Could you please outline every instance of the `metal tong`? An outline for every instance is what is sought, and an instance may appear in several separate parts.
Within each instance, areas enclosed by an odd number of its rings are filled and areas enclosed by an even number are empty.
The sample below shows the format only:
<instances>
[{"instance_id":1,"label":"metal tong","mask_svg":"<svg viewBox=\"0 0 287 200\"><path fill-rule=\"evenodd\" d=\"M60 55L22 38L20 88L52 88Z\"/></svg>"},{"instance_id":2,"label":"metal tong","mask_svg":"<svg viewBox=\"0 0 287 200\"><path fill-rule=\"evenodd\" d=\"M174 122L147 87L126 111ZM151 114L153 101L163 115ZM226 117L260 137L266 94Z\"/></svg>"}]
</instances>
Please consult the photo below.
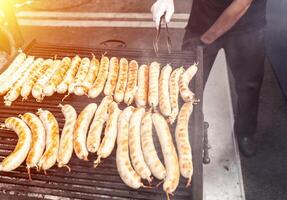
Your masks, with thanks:
<instances>
[{"instance_id":1,"label":"metal tong","mask_svg":"<svg viewBox=\"0 0 287 200\"><path fill-rule=\"evenodd\" d=\"M160 35L161 30L162 26L162 21L165 25L166 35L166 40L168 52L170 55L171 51L171 41L169 32L167 22L166 24L165 18L165 14L167 13L164 13L161 17L160 19L159 26L157 30L157 33L155 39L153 40L153 44L154 50L157 56L158 56L159 47L158 46Z\"/></svg>"}]
</instances>

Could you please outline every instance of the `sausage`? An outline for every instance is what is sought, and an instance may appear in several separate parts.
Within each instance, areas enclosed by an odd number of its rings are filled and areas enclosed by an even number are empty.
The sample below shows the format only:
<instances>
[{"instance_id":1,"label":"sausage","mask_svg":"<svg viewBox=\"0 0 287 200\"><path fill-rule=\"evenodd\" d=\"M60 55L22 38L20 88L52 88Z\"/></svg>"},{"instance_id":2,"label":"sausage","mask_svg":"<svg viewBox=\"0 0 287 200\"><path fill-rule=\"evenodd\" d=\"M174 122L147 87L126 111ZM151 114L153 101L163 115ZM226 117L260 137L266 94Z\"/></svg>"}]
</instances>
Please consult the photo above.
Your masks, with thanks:
<instances>
[{"instance_id":1,"label":"sausage","mask_svg":"<svg viewBox=\"0 0 287 200\"><path fill-rule=\"evenodd\" d=\"M156 131L161 147L163 153L164 161L166 169L166 176L164 180L163 186L163 190L165 191L167 195L172 194L176 189L178 185L180 176L178 158L176 151L169 128L168 124L162 115L158 113L153 113L152 116L153 123L155 126Z\"/></svg>"},{"instance_id":2,"label":"sausage","mask_svg":"<svg viewBox=\"0 0 287 200\"><path fill-rule=\"evenodd\" d=\"M186 102L195 101L195 96L193 92L189 89L189 84L192 79L196 73L198 69L196 64L194 64L188 68L180 77L179 82L179 88L181 96L185 103Z\"/></svg>"},{"instance_id":3,"label":"sausage","mask_svg":"<svg viewBox=\"0 0 287 200\"><path fill-rule=\"evenodd\" d=\"M74 133L74 150L78 158L84 160L88 161L88 150L86 145L86 141L87 133L90 123L93 118L97 108L97 104L95 103L90 103L92 104L88 104L81 112L76 121L76 123Z\"/></svg>"},{"instance_id":4,"label":"sausage","mask_svg":"<svg viewBox=\"0 0 287 200\"><path fill-rule=\"evenodd\" d=\"M10 76L22 65L26 58L27 57L26 54L20 51L19 51L18 55L15 58L7 68L5 71L1 73L0 78L0 85L2 85L4 81L7 81Z\"/></svg>"},{"instance_id":5,"label":"sausage","mask_svg":"<svg viewBox=\"0 0 287 200\"><path fill-rule=\"evenodd\" d=\"M70 84L72 84L76 75L81 62L81 58L77 55L72 59L71 65L68 70L64 78L61 83L57 86L57 93L62 94L66 93Z\"/></svg>"},{"instance_id":6,"label":"sausage","mask_svg":"<svg viewBox=\"0 0 287 200\"><path fill-rule=\"evenodd\" d=\"M81 96L85 94L85 89L84 91L83 83L88 73L90 65L90 59L88 58L83 58L81 62L80 66L76 75L73 83L69 86L69 91L68 89L69 94L74 93L79 96Z\"/></svg>"},{"instance_id":7,"label":"sausage","mask_svg":"<svg viewBox=\"0 0 287 200\"><path fill-rule=\"evenodd\" d=\"M170 93L169 95L169 81L170 75L172 71L172 67L169 65L167 65L163 67L160 74L159 85L159 107L161 112L163 116L169 117L171 114Z\"/></svg>"},{"instance_id":8,"label":"sausage","mask_svg":"<svg viewBox=\"0 0 287 200\"><path fill-rule=\"evenodd\" d=\"M25 122L18 118L14 117L10 117L5 120L5 127L14 131L15 131L18 137L19 138L16 146L12 153L9 154L0 164L0 171L6 171L6 172L14 170L22 164L27 156L31 145L32 139L31 132L29 128L25 123Z\"/></svg>"},{"instance_id":9,"label":"sausage","mask_svg":"<svg viewBox=\"0 0 287 200\"><path fill-rule=\"evenodd\" d=\"M158 105L158 89L159 91L158 81L160 73L160 64L156 62L152 62L149 69L149 83L148 98L148 102L151 108L155 110Z\"/></svg>"},{"instance_id":10,"label":"sausage","mask_svg":"<svg viewBox=\"0 0 287 200\"><path fill-rule=\"evenodd\" d=\"M143 117L141 123L140 133L141 135L141 145L144 157L144 159L151 172L153 176L160 180L164 179L166 175L166 171L165 168L160 160L158 156L153 142L152 121L152 117L151 112L146 112Z\"/></svg>"},{"instance_id":11,"label":"sausage","mask_svg":"<svg viewBox=\"0 0 287 200\"><path fill-rule=\"evenodd\" d=\"M48 64L52 67L49 67L46 71L37 81L32 90L32 94L34 98L38 101L42 101L44 96L43 93L43 91L46 85L55 72L56 72L61 65L61 61L59 60L52 61L52 59L50 64Z\"/></svg>"},{"instance_id":12,"label":"sausage","mask_svg":"<svg viewBox=\"0 0 287 200\"><path fill-rule=\"evenodd\" d=\"M46 96L51 96L56 92L56 88L58 84L60 84L64 77L66 73L69 68L71 63L71 59L68 57L64 57L61 62L61 65L53 75L47 84L43 91L43 94Z\"/></svg>"},{"instance_id":13,"label":"sausage","mask_svg":"<svg viewBox=\"0 0 287 200\"><path fill-rule=\"evenodd\" d=\"M60 106L65 118L65 124L62 131L57 159L58 167L67 167L70 172L71 168L67 165L70 160L72 156L73 150L73 133L74 131L77 118L77 113L75 109L70 105L69 104L63 105L58 105Z\"/></svg>"},{"instance_id":14,"label":"sausage","mask_svg":"<svg viewBox=\"0 0 287 200\"><path fill-rule=\"evenodd\" d=\"M171 74L169 82L169 90L171 109L171 114L168 119L168 122L171 124L173 124L178 114L179 110L178 104L179 86L179 81L180 75L184 72L184 68L182 67L175 69Z\"/></svg>"},{"instance_id":15,"label":"sausage","mask_svg":"<svg viewBox=\"0 0 287 200\"><path fill-rule=\"evenodd\" d=\"M115 145L116 140L117 136L117 126L118 118L121 112L121 111L118 107L117 103L113 102L109 104L108 111L108 117L109 115L106 125L104 135L104 137L101 143L97 152L97 158L94 162L94 167L98 167L96 166L101 162L101 158L107 158L112 152Z\"/></svg>"},{"instance_id":16,"label":"sausage","mask_svg":"<svg viewBox=\"0 0 287 200\"><path fill-rule=\"evenodd\" d=\"M9 91L4 97L4 102L5 106L11 106L13 101L15 101L20 95L22 87L25 82L29 76L30 73L35 70L36 67L40 67L39 66L43 60L44 59L39 58L31 64L25 72L20 78L20 79L16 81L14 85L13 85Z\"/></svg>"},{"instance_id":17,"label":"sausage","mask_svg":"<svg viewBox=\"0 0 287 200\"><path fill-rule=\"evenodd\" d=\"M152 180L151 175L151 172L146 163L144 159L144 156L141 147L141 136L140 138L141 122L142 118L145 112L145 108L137 108L132 115L130 120L129 127L129 143L130 155L132 163L133 166L135 170L141 177L142 178L148 180L149 184Z\"/></svg>"},{"instance_id":18,"label":"sausage","mask_svg":"<svg viewBox=\"0 0 287 200\"><path fill-rule=\"evenodd\" d=\"M116 85L118 77L119 69L119 63L118 58L114 57L113 56L110 60L110 63L108 77L105 85L104 92L104 93L106 96L113 95Z\"/></svg>"},{"instance_id":19,"label":"sausage","mask_svg":"<svg viewBox=\"0 0 287 200\"><path fill-rule=\"evenodd\" d=\"M109 58L105 56L102 56L100 64L100 67L98 75L93 85L90 89L88 93L88 96L91 98L95 98L100 95L100 94L104 88L106 80L108 75L109 67Z\"/></svg>"},{"instance_id":20,"label":"sausage","mask_svg":"<svg viewBox=\"0 0 287 200\"><path fill-rule=\"evenodd\" d=\"M108 113L107 113L109 105L113 102L113 100L112 96L105 96L99 106L96 112L92 123L89 130L87 140L87 147L89 152L94 153L97 151L100 145L101 135L103 127L108 117Z\"/></svg>"},{"instance_id":21,"label":"sausage","mask_svg":"<svg viewBox=\"0 0 287 200\"><path fill-rule=\"evenodd\" d=\"M180 172L183 177L188 179L187 185L185 186L189 186L191 183L193 172L192 154L191 150L191 146L189 140L189 134L188 129L189 119L193 111L193 102L187 102L182 106L178 116L175 134L176 143L179 156L179 160Z\"/></svg>"},{"instance_id":22,"label":"sausage","mask_svg":"<svg viewBox=\"0 0 287 200\"><path fill-rule=\"evenodd\" d=\"M26 60L20 65L22 66L18 66L18 69L12 73L10 77L7 77L7 80L3 81L3 82L0 86L0 95L4 95L7 91L8 92L15 82L19 80L27 70L34 61L34 56L28 56Z\"/></svg>"},{"instance_id":23,"label":"sausage","mask_svg":"<svg viewBox=\"0 0 287 200\"><path fill-rule=\"evenodd\" d=\"M44 126L46 134L46 148L44 153L40 159L38 163L39 170L44 170L45 175L47 170L49 169L56 163L59 146L59 126L57 121L53 114L50 111L46 110L38 109L37 113Z\"/></svg>"},{"instance_id":24,"label":"sausage","mask_svg":"<svg viewBox=\"0 0 287 200\"><path fill-rule=\"evenodd\" d=\"M92 87L95 80L98 74L99 68L99 61L93 54L93 57L90 63L90 65L88 73L84 80L82 85L84 88L86 95L88 91L91 87Z\"/></svg>"},{"instance_id":25,"label":"sausage","mask_svg":"<svg viewBox=\"0 0 287 200\"><path fill-rule=\"evenodd\" d=\"M49 60L44 60L41 65L32 73L30 75L23 85L22 89L21 90L21 95L23 98L23 100L26 100L30 94L32 90L32 89L36 82L39 78L39 77L43 75L49 66Z\"/></svg>"},{"instance_id":26,"label":"sausage","mask_svg":"<svg viewBox=\"0 0 287 200\"><path fill-rule=\"evenodd\" d=\"M135 98L136 105L139 107L145 107L147 103L148 96L149 74L149 67L146 65L142 65L139 67L138 74L138 86Z\"/></svg>"},{"instance_id":27,"label":"sausage","mask_svg":"<svg viewBox=\"0 0 287 200\"><path fill-rule=\"evenodd\" d=\"M126 89L124 98L124 102L128 105L129 105L133 102L135 94L136 94L137 86L137 80L138 64L135 60L131 60L129 64L128 75L128 80Z\"/></svg>"},{"instance_id":28,"label":"sausage","mask_svg":"<svg viewBox=\"0 0 287 200\"><path fill-rule=\"evenodd\" d=\"M129 157L128 136L129 126L129 122L130 118L133 113L134 109L134 107L130 106L126 108L125 108L119 117L118 124L117 148L116 153L116 165L120 176L123 182L128 186L134 189L137 189L144 185L141 181L141 177L137 174L133 168Z\"/></svg>"},{"instance_id":29,"label":"sausage","mask_svg":"<svg viewBox=\"0 0 287 200\"><path fill-rule=\"evenodd\" d=\"M124 100L124 96L127 83L128 75L128 63L127 59L123 58L121 58L120 61L120 67L118 80L116 86L114 98L116 102L120 103L121 102Z\"/></svg>"},{"instance_id":30,"label":"sausage","mask_svg":"<svg viewBox=\"0 0 287 200\"><path fill-rule=\"evenodd\" d=\"M20 117L29 127L31 131L32 135L32 141L30 149L28 155L26 159L27 171L28 171L29 179L32 180L31 178L30 169L36 167L38 170L38 163L45 150L46 134L44 126L42 122L35 114L31 113L25 113L24 115L20 115Z\"/></svg>"}]
</instances>

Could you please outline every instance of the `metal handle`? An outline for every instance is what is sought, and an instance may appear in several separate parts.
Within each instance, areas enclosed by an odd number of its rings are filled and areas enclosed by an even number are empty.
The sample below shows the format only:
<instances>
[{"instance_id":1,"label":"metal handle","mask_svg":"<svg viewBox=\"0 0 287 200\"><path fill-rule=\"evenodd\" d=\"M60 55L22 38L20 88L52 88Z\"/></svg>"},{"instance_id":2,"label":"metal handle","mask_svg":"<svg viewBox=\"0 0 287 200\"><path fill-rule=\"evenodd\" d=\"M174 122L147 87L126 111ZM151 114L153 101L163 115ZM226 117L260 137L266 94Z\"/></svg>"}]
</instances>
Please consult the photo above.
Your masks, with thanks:
<instances>
[{"instance_id":1,"label":"metal handle","mask_svg":"<svg viewBox=\"0 0 287 200\"><path fill-rule=\"evenodd\" d=\"M208 122L204 122L204 133L203 148L203 163L205 164L209 164L211 160L210 161L209 152L209 147L210 149L208 142L208 132L209 124Z\"/></svg>"}]
</instances>

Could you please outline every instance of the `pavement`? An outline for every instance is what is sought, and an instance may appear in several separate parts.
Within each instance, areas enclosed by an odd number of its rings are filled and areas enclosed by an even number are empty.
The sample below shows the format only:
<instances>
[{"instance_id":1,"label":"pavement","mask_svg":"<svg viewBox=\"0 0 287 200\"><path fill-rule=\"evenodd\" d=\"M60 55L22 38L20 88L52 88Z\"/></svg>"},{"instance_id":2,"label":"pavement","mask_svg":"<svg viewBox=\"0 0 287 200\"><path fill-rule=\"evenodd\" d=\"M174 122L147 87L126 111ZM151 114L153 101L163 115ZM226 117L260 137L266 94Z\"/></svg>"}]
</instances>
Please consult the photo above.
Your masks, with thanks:
<instances>
[{"instance_id":1,"label":"pavement","mask_svg":"<svg viewBox=\"0 0 287 200\"><path fill-rule=\"evenodd\" d=\"M207 84L204 96L204 107L205 117L210 124L209 136L211 148L210 152L212 161L210 165L204 166L205 199L236 200L242 199L253 200L285 200L287 193L287 175L286 171L287 163L286 157L287 149L287 125L287 103L278 84L271 65L267 59L265 69L265 76L261 93L258 124L258 139L261 145L256 156L248 159L239 156L232 130L233 119L226 65L224 56L224 52L220 51ZM93 0L87 4L63 11L57 9L57 12L63 12L72 14L77 12L92 13L92 17L83 16L65 17L65 21L77 21L72 23L76 25L64 25L63 19L52 16L34 16L29 18L27 12L31 12L31 8L25 9L26 14L19 17L22 32L26 41L36 38L41 42L69 44L80 46L101 46L101 42L110 39L116 39L125 42L129 48L151 49L155 31L149 15L149 9L154 1L127 0L123 1L111 0L107 1ZM182 0L177 0L175 12L181 15L174 22L174 27L170 30L174 49L179 50L184 32L184 23L186 23L186 14L190 12L191 2ZM123 27L104 27L99 24L92 22L90 27L80 26L87 21L99 21L106 22L111 20L124 21ZM137 13L142 17L135 19L128 16L112 17L107 19L106 16L94 16L95 13ZM45 21L45 25L36 24L37 20ZM51 20L63 23L56 27ZM164 48L163 43L159 48ZM137 27L142 24L146 26ZM244 184L244 188L240 186ZM129 24L138 23L135 25Z\"/></svg>"}]
</instances>

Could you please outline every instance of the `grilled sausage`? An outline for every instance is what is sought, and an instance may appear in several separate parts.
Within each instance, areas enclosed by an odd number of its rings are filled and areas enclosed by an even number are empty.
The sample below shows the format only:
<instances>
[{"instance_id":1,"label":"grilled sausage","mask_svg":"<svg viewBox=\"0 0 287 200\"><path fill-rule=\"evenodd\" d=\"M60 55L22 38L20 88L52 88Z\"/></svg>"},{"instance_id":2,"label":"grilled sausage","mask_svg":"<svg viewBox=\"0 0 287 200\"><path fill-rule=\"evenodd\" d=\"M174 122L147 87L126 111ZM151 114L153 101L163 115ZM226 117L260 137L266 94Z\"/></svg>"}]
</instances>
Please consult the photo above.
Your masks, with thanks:
<instances>
[{"instance_id":1,"label":"grilled sausage","mask_svg":"<svg viewBox=\"0 0 287 200\"><path fill-rule=\"evenodd\" d=\"M3 95L10 90L10 89L16 81L17 81L22 77L25 72L30 66L33 62L34 61L34 57L32 56L28 56L27 58L15 72L13 72L13 75L12 75L4 81L3 82L0 86L0 95Z\"/></svg>"},{"instance_id":2,"label":"grilled sausage","mask_svg":"<svg viewBox=\"0 0 287 200\"><path fill-rule=\"evenodd\" d=\"M173 193L176 189L178 185L180 176L178 158L175 147L173 143L171 134L167 123L163 116L158 113L154 113L152 116L153 123L155 126L156 132L158 136L163 154L165 166L166 168L166 176L164 180L163 189L166 193L168 195Z\"/></svg>"},{"instance_id":3,"label":"grilled sausage","mask_svg":"<svg viewBox=\"0 0 287 200\"><path fill-rule=\"evenodd\" d=\"M101 143L97 152L97 158L94 162L94 167L98 167L96 166L101 162L101 158L106 158L111 154L113 149L115 145L117 134L117 126L118 118L121 112L121 111L118 107L117 103L113 102L109 105L108 111L108 115L109 115L105 129L104 136L104 137Z\"/></svg>"},{"instance_id":4,"label":"grilled sausage","mask_svg":"<svg viewBox=\"0 0 287 200\"><path fill-rule=\"evenodd\" d=\"M116 153L116 163L119 174L124 183L130 187L136 189L140 188L143 184L141 181L141 177L136 173L132 166L129 156L129 149L128 145L129 137L128 139L129 124L130 118L133 113L134 109L134 107L130 106L126 108L125 108L119 117L118 124L117 148Z\"/></svg>"},{"instance_id":5,"label":"grilled sausage","mask_svg":"<svg viewBox=\"0 0 287 200\"><path fill-rule=\"evenodd\" d=\"M90 63L90 65L88 73L84 80L82 85L84 88L86 95L88 91L91 87L92 87L95 80L98 74L99 68L99 61L93 54L93 57Z\"/></svg>"},{"instance_id":6,"label":"grilled sausage","mask_svg":"<svg viewBox=\"0 0 287 200\"><path fill-rule=\"evenodd\" d=\"M188 102L183 105L180 110L177 122L175 134L176 143L179 156L179 160L180 172L182 176L188 179L187 185L185 186L189 186L191 183L193 172L192 154L191 150L191 146L189 140L189 134L188 129L189 119L193 111L193 102Z\"/></svg>"},{"instance_id":7,"label":"grilled sausage","mask_svg":"<svg viewBox=\"0 0 287 200\"><path fill-rule=\"evenodd\" d=\"M32 89L36 82L39 78L39 77L43 75L49 66L49 60L44 60L41 65L38 67L37 68L34 72L30 73L30 75L23 85L22 89L21 90L21 95L23 98L23 100L26 100L30 94L32 90Z\"/></svg>"},{"instance_id":8,"label":"grilled sausage","mask_svg":"<svg viewBox=\"0 0 287 200\"><path fill-rule=\"evenodd\" d=\"M109 61L108 57L104 56L102 56L100 64L100 67L98 75L94 83L94 84L90 90L89 89L88 96L91 98L95 98L100 95L100 94L104 88L106 80L108 75L109 67Z\"/></svg>"},{"instance_id":9,"label":"grilled sausage","mask_svg":"<svg viewBox=\"0 0 287 200\"><path fill-rule=\"evenodd\" d=\"M46 148L44 153L40 159L38 163L39 170L44 170L44 174L49 169L56 163L59 146L59 128L57 120L51 112L47 110L38 109L38 114L44 126L46 134Z\"/></svg>"},{"instance_id":10,"label":"grilled sausage","mask_svg":"<svg viewBox=\"0 0 287 200\"><path fill-rule=\"evenodd\" d=\"M171 108L171 114L169 118L168 117L168 122L171 124L173 124L178 114L179 110L178 104L179 86L179 81L180 75L184 72L184 68L182 67L175 69L172 73L170 77L169 84L169 89Z\"/></svg>"},{"instance_id":11,"label":"grilled sausage","mask_svg":"<svg viewBox=\"0 0 287 200\"><path fill-rule=\"evenodd\" d=\"M74 131L77 118L77 113L75 109L70 105L69 104L63 105L58 105L60 106L65 118L65 123L64 127L62 131L57 159L58 167L67 167L70 172L71 168L67 165L70 160L72 156L73 150L73 133Z\"/></svg>"},{"instance_id":12,"label":"grilled sausage","mask_svg":"<svg viewBox=\"0 0 287 200\"><path fill-rule=\"evenodd\" d=\"M92 123L89 130L87 140L87 147L89 152L95 153L98 149L100 145L101 135L103 127L108 117L108 113L107 113L109 105L113 102L113 100L112 96L105 96L99 106L96 112Z\"/></svg>"},{"instance_id":13,"label":"grilled sausage","mask_svg":"<svg viewBox=\"0 0 287 200\"><path fill-rule=\"evenodd\" d=\"M116 85L118 77L119 69L119 63L118 58L114 57L113 56L110 60L110 63L108 76L104 90L104 93L106 96L113 95Z\"/></svg>"},{"instance_id":14,"label":"grilled sausage","mask_svg":"<svg viewBox=\"0 0 287 200\"><path fill-rule=\"evenodd\" d=\"M88 105L81 111L81 112L76 122L74 134L74 150L76 154L79 159L88 160L88 150L86 144L87 133L91 120L92 120L97 108L97 104L93 103L92 103Z\"/></svg>"},{"instance_id":15,"label":"grilled sausage","mask_svg":"<svg viewBox=\"0 0 287 200\"><path fill-rule=\"evenodd\" d=\"M153 142L152 129L152 116L150 112L146 112L143 117L141 123L141 132L140 130L141 138L141 145L144 157L144 159L149 168L150 169L153 176L160 180L164 179L166 175L166 171L165 168L160 160L158 156Z\"/></svg>"},{"instance_id":16,"label":"grilled sausage","mask_svg":"<svg viewBox=\"0 0 287 200\"><path fill-rule=\"evenodd\" d=\"M26 159L27 171L28 171L29 179L32 180L31 178L30 169L36 167L38 170L38 166L37 164L39 161L45 150L46 134L44 126L42 122L35 114L31 113L25 113L24 115L20 115L20 117L29 127L31 131L32 135L32 143L28 155Z\"/></svg>"},{"instance_id":17,"label":"grilled sausage","mask_svg":"<svg viewBox=\"0 0 287 200\"><path fill-rule=\"evenodd\" d=\"M169 81L170 75L172 71L172 67L170 65L166 65L166 66L162 68L160 75L159 84L159 107L162 114L163 115L167 117L169 117L171 114L170 93L169 95Z\"/></svg>"},{"instance_id":18,"label":"grilled sausage","mask_svg":"<svg viewBox=\"0 0 287 200\"><path fill-rule=\"evenodd\" d=\"M196 64L194 64L188 68L180 77L179 84L179 88L182 99L186 102L195 101L194 93L189 89L189 84L192 79L196 73L198 69Z\"/></svg>"},{"instance_id":19,"label":"grilled sausage","mask_svg":"<svg viewBox=\"0 0 287 200\"><path fill-rule=\"evenodd\" d=\"M21 119L14 117L10 117L5 120L5 127L14 131L15 131L18 137L19 138L16 146L12 153L9 154L0 164L0 171L11 171L15 169L21 165L24 161L28 154L31 145L32 139L31 132L28 126Z\"/></svg>"},{"instance_id":20,"label":"grilled sausage","mask_svg":"<svg viewBox=\"0 0 287 200\"><path fill-rule=\"evenodd\" d=\"M132 115L130 120L129 127L129 143L130 155L133 166L135 170L141 177L141 178L146 179L150 183L152 179L151 176L151 172L146 163L144 159L143 153L141 147L141 136L140 138L141 122L142 118L145 112L145 108L137 108Z\"/></svg>"},{"instance_id":21,"label":"grilled sausage","mask_svg":"<svg viewBox=\"0 0 287 200\"><path fill-rule=\"evenodd\" d=\"M74 93L79 96L81 96L85 94L85 89L84 91L83 83L89 71L90 63L90 59L88 58L83 58L81 62L80 66L76 75L74 81L69 87L69 94Z\"/></svg>"},{"instance_id":22,"label":"grilled sausage","mask_svg":"<svg viewBox=\"0 0 287 200\"><path fill-rule=\"evenodd\" d=\"M57 86L61 83L66 73L69 68L71 63L71 59L68 57L64 57L61 62L61 65L53 75L47 84L43 91L43 94L46 96L52 96L56 91Z\"/></svg>"},{"instance_id":23,"label":"grilled sausage","mask_svg":"<svg viewBox=\"0 0 287 200\"><path fill-rule=\"evenodd\" d=\"M40 67L39 66L43 60L44 59L39 58L31 64L25 72L20 78L20 79L16 81L14 85L13 85L9 91L4 97L4 104L7 106L11 106L13 101L14 101L20 96L21 90L23 86L23 85L29 76L30 73L35 70L36 67Z\"/></svg>"},{"instance_id":24,"label":"grilled sausage","mask_svg":"<svg viewBox=\"0 0 287 200\"><path fill-rule=\"evenodd\" d=\"M76 75L81 62L81 58L77 55L72 59L71 65L68 70L64 78L61 83L57 86L57 93L62 94L66 93L68 89L69 85L71 85L73 82Z\"/></svg>"},{"instance_id":25,"label":"grilled sausage","mask_svg":"<svg viewBox=\"0 0 287 200\"><path fill-rule=\"evenodd\" d=\"M26 55L26 54L20 51L13 61L12 62L7 68L4 72L1 73L0 78L0 85L2 85L4 81L8 80L8 79L22 64L25 60L27 56Z\"/></svg>"},{"instance_id":26,"label":"grilled sausage","mask_svg":"<svg viewBox=\"0 0 287 200\"><path fill-rule=\"evenodd\" d=\"M156 62L152 62L149 69L149 83L148 98L148 102L151 108L152 107L155 111L158 104L158 92L159 88L158 84L160 72L160 64Z\"/></svg>"},{"instance_id":27,"label":"grilled sausage","mask_svg":"<svg viewBox=\"0 0 287 200\"><path fill-rule=\"evenodd\" d=\"M123 58L121 58L120 61L120 67L118 80L116 86L114 98L116 102L120 103L121 102L124 100L124 96L127 83L128 79L128 63L127 59Z\"/></svg>"},{"instance_id":28,"label":"grilled sausage","mask_svg":"<svg viewBox=\"0 0 287 200\"><path fill-rule=\"evenodd\" d=\"M126 89L124 98L124 102L128 105L130 105L133 101L136 93L137 87L137 80L138 64L135 60L131 60L129 64L128 75L128 80Z\"/></svg>"},{"instance_id":29,"label":"grilled sausage","mask_svg":"<svg viewBox=\"0 0 287 200\"><path fill-rule=\"evenodd\" d=\"M142 65L139 67L138 74L138 86L135 98L136 105L139 107L145 107L147 103L148 95L149 76L149 67L146 65Z\"/></svg>"},{"instance_id":30,"label":"grilled sausage","mask_svg":"<svg viewBox=\"0 0 287 200\"><path fill-rule=\"evenodd\" d=\"M45 73L38 79L32 90L32 94L34 98L38 101L42 101L44 96L43 93L44 95L43 91L46 86L46 85L55 72L56 72L61 65L61 61L59 60L52 61L51 59L51 67L49 67Z\"/></svg>"}]
</instances>

